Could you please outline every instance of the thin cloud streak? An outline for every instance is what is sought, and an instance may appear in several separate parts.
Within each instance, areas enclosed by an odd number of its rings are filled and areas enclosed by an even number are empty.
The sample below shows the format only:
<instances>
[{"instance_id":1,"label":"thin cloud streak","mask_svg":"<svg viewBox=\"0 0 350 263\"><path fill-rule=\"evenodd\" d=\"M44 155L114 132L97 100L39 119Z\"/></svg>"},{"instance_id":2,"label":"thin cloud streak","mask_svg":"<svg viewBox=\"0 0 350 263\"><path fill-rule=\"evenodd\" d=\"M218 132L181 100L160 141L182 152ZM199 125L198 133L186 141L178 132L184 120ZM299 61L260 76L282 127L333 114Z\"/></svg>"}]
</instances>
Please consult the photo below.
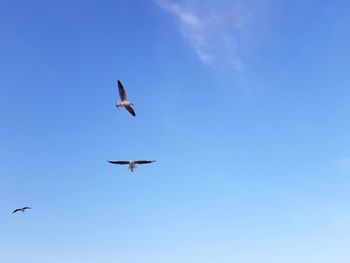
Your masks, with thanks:
<instances>
[{"instance_id":1,"label":"thin cloud streak","mask_svg":"<svg viewBox=\"0 0 350 263\"><path fill-rule=\"evenodd\" d=\"M206 48L207 43L206 40L207 36L206 27L207 22L200 18L196 15L190 10L185 10L185 8L177 4L172 4L161 0L160 5L162 7L174 15L179 19L181 31L184 37L188 39L201 61L206 64L210 63L212 59L211 55L206 51L207 47Z\"/></svg>"},{"instance_id":2,"label":"thin cloud streak","mask_svg":"<svg viewBox=\"0 0 350 263\"><path fill-rule=\"evenodd\" d=\"M213 1L196 2L195 0L189 0L184 3L180 4L164 0L159 0L158 5L172 14L177 18L182 35L187 39L201 61L206 65L229 64L237 71L242 71L242 64L239 52L242 42L241 38L245 32L250 30L251 22L255 15L255 9L251 7L254 1L248 1L251 5L245 2L237 1L229 1L219 8Z\"/></svg>"}]
</instances>

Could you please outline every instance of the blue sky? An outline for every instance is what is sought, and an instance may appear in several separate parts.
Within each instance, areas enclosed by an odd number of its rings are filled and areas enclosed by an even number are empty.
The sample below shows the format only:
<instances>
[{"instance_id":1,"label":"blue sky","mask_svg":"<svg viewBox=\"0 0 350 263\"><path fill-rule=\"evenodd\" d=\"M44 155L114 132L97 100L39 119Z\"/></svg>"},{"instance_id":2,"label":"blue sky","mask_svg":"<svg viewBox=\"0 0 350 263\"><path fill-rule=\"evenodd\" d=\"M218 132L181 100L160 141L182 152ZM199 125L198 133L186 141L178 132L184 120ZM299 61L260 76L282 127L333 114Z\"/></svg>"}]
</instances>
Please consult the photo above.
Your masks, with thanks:
<instances>
[{"instance_id":1,"label":"blue sky","mask_svg":"<svg viewBox=\"0 0 350 263\"><path fill-rule=\"evenodd\" d=\"M4 1L0 2L0 157L1 161L0 174L0 262L13 263L80 263L105 262L146 263L175 262L270 263L349 262L350 206L350 144L349 135L350 95L348 71L350 64L349 3L345 1L291 1L255 0L207 1L192 0L126 1ZM115 108L117 78L123 82L130 100L135 104L136 118ZM105 161L111 159L156 159L157 163L142 166L132 174L124 167L113 166ZM14 208L31 205L32 211L11 215Z\"/></svg>"}]
</instances>

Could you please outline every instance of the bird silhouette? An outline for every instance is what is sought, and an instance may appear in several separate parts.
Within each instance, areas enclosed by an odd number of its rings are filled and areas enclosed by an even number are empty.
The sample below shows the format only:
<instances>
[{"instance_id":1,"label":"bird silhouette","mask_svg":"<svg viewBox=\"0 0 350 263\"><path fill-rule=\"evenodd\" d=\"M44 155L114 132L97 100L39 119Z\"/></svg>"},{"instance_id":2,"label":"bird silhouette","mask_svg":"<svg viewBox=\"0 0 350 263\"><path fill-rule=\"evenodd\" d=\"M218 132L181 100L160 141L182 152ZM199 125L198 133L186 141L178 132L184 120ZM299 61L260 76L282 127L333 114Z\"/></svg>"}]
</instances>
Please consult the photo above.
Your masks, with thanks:
<instances>
[{"instance_id":1,"label":"bird silhouette","mask_svg":"<svg viewBox=\"0 0 350 263\"><path fill-rule=\"evenodd\" d=\"M22 207L24 208L19 208L14 210L13 213L20 212L18 211L25 212L25 210L30 209L32 208L30 207Z\"/></svg>"},{"instance_id":2,"label":"bird silhouette","mask_svg":"<svg viewBox=\"0 0 350 263\"><path fill-rule=\"evenodd\" d=\"M123 165L128 165L128 169L130 169L133 173L133 171L136 167L136 164L147 164L155 162L155 160L132 160L128 161L108 161L109 163Z\"/></svg>"},{"instance_id":3,"label":"bird silhouette","mask_svg":"<svg viewBox=\"0 0 350 263\"><path fill-rule=\"evenodd\" d=\"M120 109L124 107L131 115L135 117L136 115L134 109L132 108L133 104L129 101L128 101L125 90L121 82L118 79L118 88L120 99L121 101L117 103L116 102L116 106L119 110Z\"/></svg>"}]
</instances>

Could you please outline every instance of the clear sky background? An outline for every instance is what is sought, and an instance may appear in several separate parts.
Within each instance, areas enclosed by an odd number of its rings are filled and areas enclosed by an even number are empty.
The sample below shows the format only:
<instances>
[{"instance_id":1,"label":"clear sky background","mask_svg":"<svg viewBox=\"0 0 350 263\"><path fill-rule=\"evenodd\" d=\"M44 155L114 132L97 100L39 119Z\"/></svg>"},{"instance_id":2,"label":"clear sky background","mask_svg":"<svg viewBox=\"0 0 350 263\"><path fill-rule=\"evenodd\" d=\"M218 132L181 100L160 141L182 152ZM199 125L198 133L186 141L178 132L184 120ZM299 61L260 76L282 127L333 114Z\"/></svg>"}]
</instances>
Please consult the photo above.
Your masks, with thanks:
<instances>
[{"instance_id":1,"label":"clear sky background","mask_svg":"<svg viewBox=\"0 0 350 263\"><path fill-rule=\"evenodd\" d=\"M195 263L271 263L350 262L350 142L349 138L350 124L350 33L349 1L192 0L46 1L0 0L0 263L91 263L95 262L154 263L174 262ZM136 119L124 110L118 111L114 104L118 97L116 85L117 78L123 82L130 100L135 104ZM111 159L156 159L156 163L140 167L132 174L123 166L114 166L105 161ZM32 211L11 214L14 208L32 206Z\"/></svg>"}]
</instances>

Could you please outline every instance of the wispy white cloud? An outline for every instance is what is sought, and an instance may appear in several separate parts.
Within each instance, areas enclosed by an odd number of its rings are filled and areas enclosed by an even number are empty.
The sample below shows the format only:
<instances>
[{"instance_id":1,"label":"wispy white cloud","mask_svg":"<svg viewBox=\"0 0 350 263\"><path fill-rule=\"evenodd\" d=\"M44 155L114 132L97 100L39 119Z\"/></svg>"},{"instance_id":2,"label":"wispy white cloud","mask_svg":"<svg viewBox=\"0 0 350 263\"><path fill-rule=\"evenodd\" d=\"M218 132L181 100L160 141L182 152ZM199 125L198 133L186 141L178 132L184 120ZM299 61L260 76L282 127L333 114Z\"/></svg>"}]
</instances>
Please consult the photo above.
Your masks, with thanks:
<instances>
[{"instance_id":1,"label":"wispy white cloud","mask_svg":"<svg viewBox=\"0 0 350 263\"><path fill-rule=\"evenodd\" d=\"M178 4L170 3L166 1L159 1L160 6L169 11L179 19L181 31L185 38L189 40L195 51L201 60L206 64L210 62L212 58L208 51L206 46L207 44L206 40L207 36L206 30L207 26L207 21L206 21L195 14L193 10L188 9Z\"/></svg>"},{"instance_id":2,"label":"wispy white cloud","mask_svg":"<svg viewBox=\"0 0 350 263\"><path fill-rule=\"evenodd\" d=\"M257 0L250 0L242 1L238 0L222 1L218 5L217 1L201 0L203 1L191 0L185 0L180 3L173 0L158 0L158 5L172 14L177 18L182 35L187 39L202 62L208 65L227 63L231 64L239 72L242 68L242 60L240 55L241 45L243 44L242 39L245 33L251 29L252 22L256 16L258 5L253 5Z\"/></svg>"}]
</instances>

